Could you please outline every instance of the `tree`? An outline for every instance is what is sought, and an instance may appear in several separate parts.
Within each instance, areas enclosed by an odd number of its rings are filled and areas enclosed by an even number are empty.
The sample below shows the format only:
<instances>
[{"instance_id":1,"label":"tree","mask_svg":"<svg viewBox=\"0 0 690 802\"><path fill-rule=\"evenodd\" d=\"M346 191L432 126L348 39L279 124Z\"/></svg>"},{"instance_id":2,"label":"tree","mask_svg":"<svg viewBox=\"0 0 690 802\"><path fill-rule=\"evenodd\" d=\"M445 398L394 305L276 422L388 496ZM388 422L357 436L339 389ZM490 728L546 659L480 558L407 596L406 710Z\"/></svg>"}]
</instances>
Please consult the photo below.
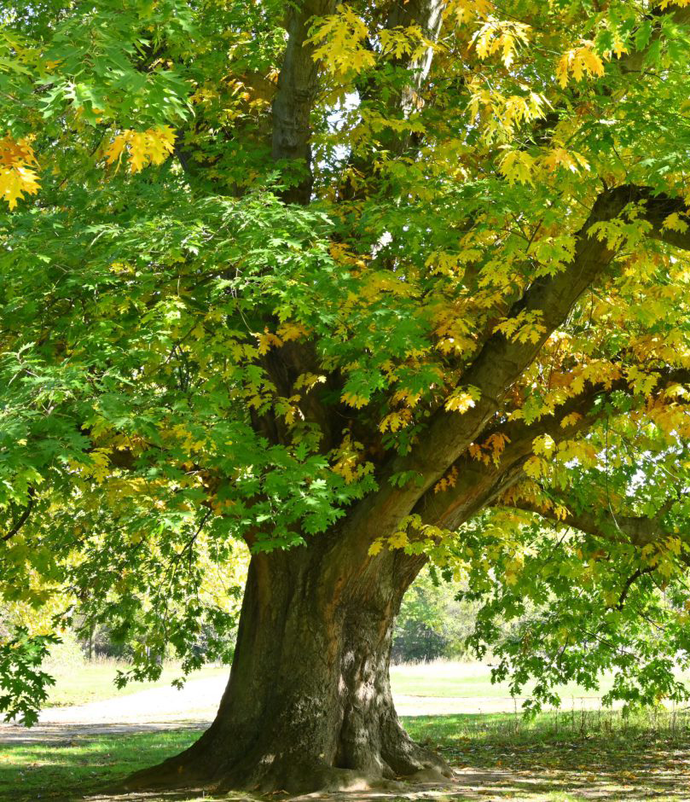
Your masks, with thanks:
<instances>
[{"instance_id":1,"label":"tree","mask_svg":"<svg viewBox=\"0 0 690 802\"><path fill-rule=\"evenodd\" d=\"M453 583L440 581L437 572L428 570L420 573L403 598L396 620L391 655L393 662L433 661L438 658L457 658L467 655L467 641L474 629L477 616L477 605L458 602L455 598L459 588Z\"/></svg>"},{"instance_id":2,"label":"tree","mask_svg":"<svg viewBox=\"0 0 690 802\"><path fill-rule=\"evenodd\" d=\"M446 768L440 758L409 740L396 715L387 678L393 621L406 588L429 560L451 576L469 574L471 596L484 602L476 635L478 647L495 637L495 616L523 621L504 645L498 672L512 671L515 684L537 674L537 704L563 676L593 681L601 666L617 670L616 694L635 701L684 694L672 671L687 644L689 307L687 198L689 5L687 1L464 0L240 2L171 0L17 0L3 11L0 97L7 134L0 144L2 312L2 584L4 595L32 604L66 589L123 629L145 622L134 676L150 674L167 642L194 668L193 642L201 629L223 629L223 611L201 602L198 544L220 565L240 539L252 550L231 677L215 723L189 751L128 781L128 787L214 782L222 787L303 790ZM24 702L42 677L22 669L22 656L42 646L25 635L4 650L3 680Z\"/></svg>"}]
</instances>

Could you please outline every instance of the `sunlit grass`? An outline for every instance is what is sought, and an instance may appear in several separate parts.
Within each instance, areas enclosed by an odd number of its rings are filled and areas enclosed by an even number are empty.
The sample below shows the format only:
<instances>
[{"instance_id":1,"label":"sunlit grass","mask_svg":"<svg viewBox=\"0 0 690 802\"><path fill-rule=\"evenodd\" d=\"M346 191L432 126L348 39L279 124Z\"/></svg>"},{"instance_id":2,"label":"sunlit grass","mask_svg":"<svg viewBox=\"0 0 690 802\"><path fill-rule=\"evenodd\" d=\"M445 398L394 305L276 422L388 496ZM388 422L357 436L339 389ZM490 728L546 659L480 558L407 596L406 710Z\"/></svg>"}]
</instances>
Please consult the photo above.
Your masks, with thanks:
<instances>
[{"instance_id":1,"label":"sunlit grass","mask_svg":"<svg viewBox=\"0 0 690 802\"><path fill-rule=\"evenodd\" d=\"M122 689L118 689L114 684L118 669L127 670L127 664L114 661L97 661L74 667L56 668L51 671L57 682L49 691L48 706L60 706L75 705L123 696L151 688L169 686L174 679L183 675L180 669L172 665L164 667L160 679L154 682L130 683ZM191 675L189 681L214 677L226 677L229 673L229 667L216 667L208 666Z\"/></svg>"},{"instance_id":2,"label":"sunlit grass","mask_svg":"<svg viewBox=\"0 0 690 802\"><path fill-rule=\"evenodd\" d=\"M461 799L518 799L533 802L583 802L594 797L601 802L616 802L654 798L657 802L686 800L690 768L690 717L687 712L653 711L626 717L611 711L564 711L539 715L533 722L511 714L437 716L408 718L404 721L413 738L439 750L458 771ZM200 729L176 730L146 733L79 737L69 741L47 744L37 743L0 746L0 799L22 802L46 799L72 801L97 792L137 769L151 765L186 748L200 735ZM195 793L174 797L189 802L202 798ZM148 797L146 802L156 802L164 797ZM397 793L390 798L405 799Z\"/></svg>"},{"instance_id":3,"label":"sunlit grass","mask_svg":"<svg viewBox=\"0 0 690 802\"><path fill-rule=\"evenodd\" d=\"M82 737L58 743L0 745L0 799L25 802L41 799L77 800L84 794L95 793L132 771L158 762L190 745L199 736L199 731L175 730L162 732Z\"/></svg>"},{"instance_id":4,"label":"sunlit grass","mask_svg":"<svg viewBox=\"0 0 690 802\"><path fill-rule=\"evenodd\" d=\"M491 684L491 667L487 665L449 661L439 661L432 663L408 664L391 667L391 679L394 692L404 695L482 699L510 699L509 682ZM586 689L573 682L556 689L561 696L562 706L570 707L573 701L584 697L592 699L600 698L612 687L613 679L611 675L602 675L598 690ZM531 687L529 683L520 695L527 696ZM685 679L690 683L690 674L684 674Z\"/></svg>"}]
</instances>

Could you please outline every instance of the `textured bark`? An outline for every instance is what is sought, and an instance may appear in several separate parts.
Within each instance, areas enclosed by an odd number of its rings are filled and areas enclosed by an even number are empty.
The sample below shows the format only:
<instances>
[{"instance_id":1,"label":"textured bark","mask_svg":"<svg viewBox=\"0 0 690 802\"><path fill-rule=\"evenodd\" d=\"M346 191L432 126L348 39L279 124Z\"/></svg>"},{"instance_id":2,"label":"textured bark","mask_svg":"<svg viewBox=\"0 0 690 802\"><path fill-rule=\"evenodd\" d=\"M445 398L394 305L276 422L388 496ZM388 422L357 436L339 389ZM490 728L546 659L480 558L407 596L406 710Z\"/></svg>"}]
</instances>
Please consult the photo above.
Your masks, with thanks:
<instances>
[{"instance_id":1,"label":"textured bark","mask_svg":"<svg viewBox=\"0 0 690 802\"><path fill-rule=\"evenodd\" d=\"M353 788L423 771L438 777L447 770L441 759L412 742L400 724L394 708L389 681L389 661L393 622L404 592L423 564L423 559L390 552L348 564L335 563L326 537L307 548L256 556L251 561L230 680L213 725L191 749L153 769L136 774L125 783L125 789L201 785L224 789L283 790L306 793L320 789Z\"/></svg>"},{"instance_id":2,"label":"textured bark","mask_svg":"<svg viewBox=\"0 0 690 802\"><path fill-rule=\"evenodd\" d=\"M437 42L441 30L443 19L443 12L447 4L447 0L408 0L404 3L394 3L387 21L387 27L391 29L396 28L406 28L417 25L423 30L426 37L432 42ZM410 72L410 81L402 90L400 97L393 99L394 104L399 106L406 118L418 104L417 93L421 88L429 75L434 55L433 49L430 45L419 59L411 61L403 57L393 63L403 64Z\"/></svg>"},{"instance_id":3,"label":"textured bark","mask_svg":"<svg viewBox=\"0 0 690 802\"><path fill-rule=\"evenodd\" d=\"M305 0L292 6L288 14L287 26L288 40L272 108L273 120L272 155L275 160L285 160L295 162L300 172L295 184L285 191L283 200L307 205L310 199L313 180L311 169L311 127L310 118L318 87L319 64L313 59L314 47L307 43L310 22L315 17L320 17L333 12L336 0Z\"/></svg>"}]
</instances>

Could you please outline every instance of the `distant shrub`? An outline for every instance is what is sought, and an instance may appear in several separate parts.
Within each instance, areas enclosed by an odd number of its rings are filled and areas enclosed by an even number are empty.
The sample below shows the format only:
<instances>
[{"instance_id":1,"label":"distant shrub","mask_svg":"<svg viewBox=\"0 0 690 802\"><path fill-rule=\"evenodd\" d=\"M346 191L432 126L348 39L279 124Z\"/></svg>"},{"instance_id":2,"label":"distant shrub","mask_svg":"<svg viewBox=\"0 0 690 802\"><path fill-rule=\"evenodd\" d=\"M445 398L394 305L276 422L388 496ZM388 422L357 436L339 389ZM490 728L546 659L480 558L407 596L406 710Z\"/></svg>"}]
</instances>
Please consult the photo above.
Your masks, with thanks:
<instances>
[{"instance_id":1,"label":"distant shrub","mask_svg":"<svg viewBox=\"0 0 690 802\"><path fill-rule=\"evenodd\" d=\"M51 646L45 662L45 666L47 670L56 670L70 668L78 668L84 665L85 660L81 645L73 631L67 630L60 634L61 642Z\"/></svg>"}]
</instances>

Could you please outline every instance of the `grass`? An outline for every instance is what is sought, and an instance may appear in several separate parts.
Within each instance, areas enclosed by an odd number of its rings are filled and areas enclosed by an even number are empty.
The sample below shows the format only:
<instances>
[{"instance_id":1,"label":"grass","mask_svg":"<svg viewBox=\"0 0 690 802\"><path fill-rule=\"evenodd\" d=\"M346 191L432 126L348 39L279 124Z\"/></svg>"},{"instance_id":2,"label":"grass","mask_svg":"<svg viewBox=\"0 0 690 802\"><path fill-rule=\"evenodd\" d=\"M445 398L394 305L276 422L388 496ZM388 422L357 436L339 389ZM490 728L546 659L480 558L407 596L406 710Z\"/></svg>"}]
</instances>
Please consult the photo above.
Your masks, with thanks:
<instances>
[{"instance_id":1,"label":"grass","mask_svg":"<svg viewBox=\"0 0 690 802\"><path fill-rule=\"evenodd\" d=\"M406 719L405 724L414 738L438 749L459 772L457 797L466 800L525 800L531 802L634 802L653 798L658 802L678 802L689 799L690 761L690 717L687 712L659 711L624 718L617 712L571 710L545 714L530 723L513 714L436 716ZM189 746L198 736L199 730L181 729L161 732L82 737L49 745L42 743L21 743L0 745L0 799L21 802L56 800L71 802L98 791L136 769L153 764ZM175 795L176 802L201 799L198 794ZM156 802L165 798L155 795L146 802ZM405 799L398 793L388 799Z\"/></svg>"},{"instance_id":2,"label":"grass","mask_svg":"<svg viewBox=\"0 0 690 802\"><path fill-rule=\"evenodd\" d=\"M653 711L624 718L619 712L582 709L577 701L570 703L569 696L596 695L573 686L562 693L567 710L542 714L530 723L517 714L465 714L408 718L405 723L413 738L441 751L458 773L459 790L441 798L471 800L524 800L528 802L624 802L653 799L659 802L679 802L690 799L690 714L686 711ZM0 743L0 799L15 802L50 800L72 802L94 794L123 776L183 750L198 737L199 729L180 729L111 735L85 735L53 742ZM490 685L490 668L468 664L442 663L431 665L393 667L392 682L397 694L443 697L507 698L507 687ZM157 683L133 684L118 692L112 683L120 664L108 660L58 672L51 699L53 705L73 704L113 697L168 683L180 673L174 666L167 667ZM203 797L183 794L172 797L148 796L146 802L195 802ZM190 679L226 675L227 668L207 668ZM388 795L386 799L405 799L398 794Z\"/></svg>"},{"instance_id":3,"label":"grass","mask_svg":"<svg viewBox=\"0 0 690 802\"><path fill-rule=\"evenodd\" d=\"M428 697L448 697L482 699L510 699L509 682L491 684L491 667L483 664L438 661L433 663L408 664L391 667L391 680L394 693L398 694ZM572 682L555 690L560 694L563 706L569 706L572 700L577 700L585 697L595 700L602 697L612 686L612 675L603 675L598 690L588 690ZM530 688L529 684L521 695L527 696ZM685 674L685 679L690 682L690 675Z\"/></svg>"},{"instance_id":4,"label":"grass","mask_svg":"<svg viewBox=\"0 0 690 802\"><path fill-rule=\"evenodd\" d=\"M130 683L122 689L115 688L114 681L118 669L126 669L126 664L110 660L65 667L57 667L51 671L56 679L56 685L50 689L47 707L56 707L80 704L123 696L151 688L169 685L176 678L181 676L181 671L175 666L165 666L160 679L154 682ZM205 667L191 676L190 681L218 676L223 677L229 675L229 667Z\"/></svg>"},{"instance_id":5,"label":"grass","mask_svg":"<svg viewBox=\"0 0 690 802\"><path fill-rule=\"evenodd\" d=\"M34 802L38 800L78 800L85 794L92 794L139 768L154 764L187 747L198 737L200 731L180 729L165 732L124 734L81 737L48 745L44 743L0 744L0 799L15 802Z\"/></svg>"},{"instance_id":6,"label":"grass","mask_svg":"<svg viewBox=\"0 0 690 802\"><path fill-rule=\"evenodd\" d=\"M440 661L433 663L410 664L391 666L391 679L393 690L396 694L432 697L501 698L510 697L507 683L492 685L490 677L491 670L489 666L470 663L444 662Z\"/></svg>"},{"instance_id":7,"label":"grass","mask_svg":"<svg viewBox=\"0 0 690 802\"><path fill-rule=\"evenodd\" d=\"M437 747L453 767L468 775L486 778L483 791L489 791L496 799L555 800L618 802L622 800L688 800L690 779L690 714L686 711L653 710L624 716L618 711L591 711L574 709L542 714L532 722L511 714L475 715L451 715L440 717L419 717L406 723L415 740Z\"/></svg>"}]
</instances>

